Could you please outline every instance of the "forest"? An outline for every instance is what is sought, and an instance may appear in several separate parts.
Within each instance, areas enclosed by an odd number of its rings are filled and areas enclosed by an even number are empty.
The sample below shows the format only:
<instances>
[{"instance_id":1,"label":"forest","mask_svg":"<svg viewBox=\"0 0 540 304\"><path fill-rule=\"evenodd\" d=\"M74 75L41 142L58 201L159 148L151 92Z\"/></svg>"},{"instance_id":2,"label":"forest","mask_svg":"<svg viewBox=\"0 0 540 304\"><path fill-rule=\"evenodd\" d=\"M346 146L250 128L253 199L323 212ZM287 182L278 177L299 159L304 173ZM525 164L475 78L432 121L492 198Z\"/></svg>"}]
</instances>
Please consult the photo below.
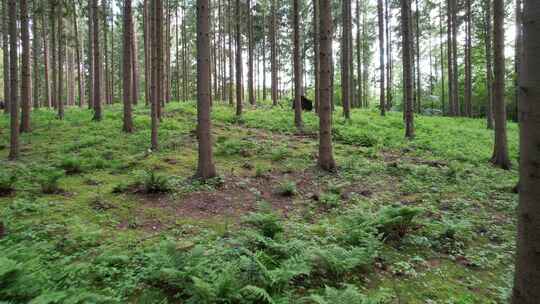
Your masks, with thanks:
<instances>
[{"instance_id":1,"label":"forest","mask_svg":"<svg viewBox=\"0 0 540 304\"><path fill-rule=\"evenodd\" d=\"M0 304L167 303L220 304L468 304L485 303L540 304L540 55L540 0L0 0Z\"/></svg>"}]
</instances>

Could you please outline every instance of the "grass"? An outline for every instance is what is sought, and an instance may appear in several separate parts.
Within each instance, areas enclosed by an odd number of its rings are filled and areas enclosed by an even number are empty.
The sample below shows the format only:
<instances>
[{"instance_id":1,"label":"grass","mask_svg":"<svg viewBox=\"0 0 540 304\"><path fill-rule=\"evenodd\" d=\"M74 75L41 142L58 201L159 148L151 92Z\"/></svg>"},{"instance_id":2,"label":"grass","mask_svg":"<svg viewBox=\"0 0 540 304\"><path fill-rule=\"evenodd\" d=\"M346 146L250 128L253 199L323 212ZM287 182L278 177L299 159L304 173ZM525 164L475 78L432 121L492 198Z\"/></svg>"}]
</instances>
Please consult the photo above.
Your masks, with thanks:
<instances>
[{"instance_id":1,"label":"grass","mask_svg":"<svg viewBox=\"0 0 540 304\"><path fill-rule=\"evenodd\" d=\"M517 170L503 171L489 165L493 139L483 120L419 116L416 120L416 139L405 140L401 113L390 113L382 119L375 110L353 110L351 122L344 121L338 112L334 117L335 154L339 167L338 174L327 174L315 169L317 145L314 136L318 121L313 113L304 113L306 137L295 134L292 111L280 108L248 108L239 121L230 107L216 105L213 110L215 161L221 178L203 184L191 178L196 168L195 107L193 103L170 103L159 131L160 151L149 152L150 124L148 108L135 107L135 133L127 135L121 132L121 106L107 106L103 122L93 122L90 111L73 108L67 109L65 121L57 121L54 112L40 109L32 113L32 133L21 135L21 160L8 163L8 117L0 116L0 176L5 189L0 196L0 219L7 229L0 243L0 300L12 303L244 303L352 303L350 299L364 303L505 303L511 288L514 249L516 195L510 191L517 182ZM509 123L508 132L511 160L517 167L517 125ZM132 185L142 185L143 191L132 191Z\"/></svg>"}]
</instances>

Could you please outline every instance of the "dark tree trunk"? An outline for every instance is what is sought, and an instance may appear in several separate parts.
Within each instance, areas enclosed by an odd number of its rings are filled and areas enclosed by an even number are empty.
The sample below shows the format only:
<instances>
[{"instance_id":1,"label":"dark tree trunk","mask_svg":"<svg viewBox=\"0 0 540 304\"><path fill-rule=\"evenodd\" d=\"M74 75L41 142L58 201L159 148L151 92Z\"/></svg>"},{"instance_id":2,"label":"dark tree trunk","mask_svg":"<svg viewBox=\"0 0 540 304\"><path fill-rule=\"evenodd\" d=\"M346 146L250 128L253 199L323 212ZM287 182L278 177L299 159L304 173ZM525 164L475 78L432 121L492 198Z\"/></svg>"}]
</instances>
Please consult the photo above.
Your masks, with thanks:
<instances>
[{"instance_id":1,"label":"dark tree trunk","mask_svg":"<svg viewBox=\"0 0 540 304\"><path fill-rule=\"evenodd\" d=\"M491 160L494 165L503 169L510 169L511 165L508 152L506 120L506 109L504 99L505 82L504 31L504 5L503 0L494 0L494 52L495 56L494 67L494 85L493 89L494 107L495 129L495 139L493 156Z\"/></svg>"},{"instance_id":2,"label":"dark tree trunk","mask_svg":"<svg viewBox=\"0 0 540 304\"><path fill-rule=\"evenodd\" d=\"M151 148L154 152L158 150L158 138L159 110L161 102L161 97L163 93L160 83L162 80L160 72L163 68L161 52L162 52L162 35L163 37L162 21L163 9L161 0L156 0L151 2L151 13L152 19L151 24L151 36L150 34L152 45L152 62L151 67L152 71L151 88Z\"/></svg>"},{"instance_id":3,"label":"dark tree trunk","mask_svg":"<svg viewBox=\"0 0 540 304\"><path fill-rule=\"evenodd\" d=\"M99 34L99 22L98 0L92 0L93 6L92 14L93 22L93 45L94 69L93 74L94 78L93 101L94 117L92 118L96 121L101 121L102 117L101 84L101 62Z\"/></svg>"},{"instance_id":4,"label":"dark tree trunk","mask_svg":"<svg viewBox=\"0 0 540 304\"><path fill-rule=\"evenodd\" d=\"M21 21L20 19L21 31L22 50L21 67L21 122L20 131L23 133L31 131L30 119L31 103L31 77L30 54L30 40L29 29L28 6L27 0L20 0L19 2Z\"/></svg>"},{"instance_id":5,"label":"dark tree trunk","mask_svg":"<svg viewBox=\"0 0 540 304\"><path fill-rule=\"evenodd\" d=\"M472 117L472 70L471 63L472 65L471 56L472 47L471 36L471 26L472 28L471 17L472 13L471 6L471 0L467 0L466 3L467 10L466 17L466 30L465 61L465 93L464 91L465 116Z\"/></svg>"},{"instance_id":6,"label":"dark tree trunk","mask_svg":"<svg viewBox=\"0 0 540 304\"><path fill-rule=\"evenodd\" d=\"M134 105L137 105L139 100L139 80L138 55L138 47L137 32L135 28L134 22L132 20L130 30L131 33L130 38L130 44L131 50L129 58L132 60L131 66L132 70L131 74L133 78L131 82L132 88L131 98Z\"/></svg>"},{"instance_id":7,"label":"dark tree trunk","mask_svg":"<svg viewBox=\"0 0 540 304\"><path fill-rule=\"evenodd\" d=\"M94 106L95 96L94 92L95 80L94 72L95 68L94 51L94 34L93 19L94 21L93 14L93 0L89 0L88 3L88 46L87 50L88 70L88 108L93 110Z\"/></svg>"},{"instance_id":8,"label":"dark tree trunk","mask_svg":"<svg viewBox=\"0 0 540 304\"><path fill-rule=\"evenodd\" d=\"M41 105L40 100L41 77L39 61L40 53L40 35L38 26L39 20L35 12L32 17L33 18L32 27L32 47L33 81L33 91L32 89L33 97L33 105L34 109L38 109ZM34 2L34 9L36 4Z\"/></svg>"},{"instance_id":9,"label":"dark tree trunk","mask_svg":"<svg viewBox=\"0 0 540 304\"><path fill-rule=\"evenodd\" d=\"M320 101L320 74L319 47L320 49L319 42L319 23L320 25L319 18L319 0L313 0L313 39L314 61L314 104L315 110L318 114L319 105Z\"/></svg>"},{"instance_id":10,"label":"dark tree trunk","mask_svg":"<svg viewBox=\"0 0 540 304\"><path fill-rule=\"evenodd\" d=\"M336 171L336 164L333 157L332 138L332 115L330 99L332 92L331 76L332 70L332 49L333 31L332 8L330 0L320 0L320 32L319 39L320 53L318 54L320 58L320 80L319 129L319 153L318 164L324 171Z\"/></svg>"},{"instance_id":11,"label":"dark tree trunk","mask_svg":"<svg viewBox=\"0 0 540 304\"><path fill-rule=\"evenodd\" d=\"M79 107L83 107L84 93L84 88L81 67L81 45L79 36L78 25L78 20L76 11L77 11L76 5L74 3L73 8L74 11L73 16L73 20L75 35L74 40L75 38L76 48L76 56L77 68L78 88L78 92L79 98L78 103Z\"/></svg>"},{"instance_id":12,"label":"dark tree trunk","mask_svg":"<svg viewBox=\"0 0 540 304\"><path fill-rule=\"evenodd\" d=\"M530 304L537 303L540 296L540 240L540 206L539 202L540 192L540 136L540 89L540 42L540 3L536 0L524 0L523 20L532 20L536 22L524 22L523 32L524 38L523 43L522 64L519 82L520 94L520 153L520 176L519 205L517 214L518 220L518 231L515 276L512 304Z\"/></svg>"},{"instance_id":13,"label":"dark tree trunk","mask_svg":"<svg viewBox=\"0 0 540 304\"><path fill-rule=\"evenodd\" d=\"M295 126L298 131L302 131L303 126L302 117L301 90L301 82L300 59L300 39L299 16L299 0L293 0L293 8L292 6L293 14L293 57L294 79L294 108Z\"/></svg>"},{"instance_id":14,"label":"dark tree trunk","mask_svg":"<svg viewBox=\"0 0 540 304\"><path fill-rule=\"evenodd\" d=\"M522 6L522 0L516 0L516 4L515 19L516 17L515 25L516 29L515 38L514 74L514 94L515 92L514 100L515 106L514 121L517 122L519 121L519 88L518 81L520 77L520 63L522 55L523 43L523 32L522 13L523 15Z\"/></svg>"},{"instance_id":15,"label":"dark tree trunk","mask_svg":"<svg viewBox=\"0 0 540 304\"><path fill-rule=\"evenodd\" d=\"M277 20L276 11L277 9L276 4L276 0L271 0L271 5L272 5L271 9L272 13L270 30L271 32L270 38L271 48L271 88L272 102L275 107L278 103L278 80L277 69L278 71L277 62Z\"/></svg>"},{"instance_id":16,"label":"dark tree trunk","mask_svg":"<svg viewBox=\"0 0 540 304\"><path fill-rule=\"evenodd\" d=\"M145 62L144 60L145 78L145 104L148 105L150 100L151 73L151 58L150 35L150 22L148 2L150 0L144 0L143 5L143 23L144 45L144 54Z\"/></svg>"},{"instance_id":17,"label":"dark tree trunk","mask_svg":"<svg viewBox=\"0 0 540 304\"><path fill-rule=\"evenodd\" d=\"M211 125L210 88L210 43L209 39L210 23L210 9L208 0L197 0L197 116L198 120L197 127L197 135L199 143L198 150L198 165L196 177L205 180L216 176L216 170L213 162L212 151Z\"/></svg>"},{"instance_id":18,"label":"dark tree trunk","mask_svg":"<svg viewBox=\"0 0 540 304\"><path fill-rule=\"evenodd\" d=\"M57 70L58 75L57 96L57 101L58 119L64 119L64 102L63 98L64 88L64 73L65 49L63 18L64 10L63 0L59 0L57 9L58 27L58 61Z\"/></svg>"},{"instance_id":19,"label":"dark tree trunk","mask_svg":"<svg viewBox=\"0 0 540 304\"><path fill-rule=\"evenodd\" d=\"M10 143L9 160L16 160L19 156L19 105L18 82L18 65L17 42L18 38L17 31L17 0L8 0L8 14L9 22L8 26L9 34L9 38L10 74L14 77L10 77L10 93L9 97L10 109Z\"/></svg>"},{"instance_id":20,"label":"dark tree trunk","mask_svg":"<svg viewBox=\"0 0 540 304\"><path fill-rule=\"evenodd\" d=\"M384 54L385 50L384 43L384 31L383 8L383 4L382 0L378 0L377 3L378 27L379 35L379 62L380 76L379 80L380 94L379 102L380 112L382 116L386 116L385 88L385 72L384 74L385 69Z\"/></svg>"},{"instance_id":21,"label":"dark tree trunk","mask_svg":"<svg viewBox=\"0 0 540 304\"><path fill-rule=\"evenodd\" d=\"M405 138L414 138L414 125L413 84L412 65L413 55L411 51L412 45L410 28L411 30L411 19L410 21L411 7L410 0L400 0L401 6L401 18L402 40L402 53L404 86L405 116L405 125L406 129L405 134Z\"/></svg>"},{"instance_id":22,"label":"dark tree trunk","mask_svg":"<svg viewBox=\"0 0 540 304\"><path fill-rule=\"evenodd\" d=\"M242 39L240 23L241 23L240 0L235 0L235 12L236 16L235 20L236 50L236 115L239 116L242 114L242 99L243 95L242 82L242 43L241 39Z\"/></svg>"},{"instance_id":23,"label":"dark tree trunk","mask_svg":"<svg viewBox=\"0 0 540 304\"><path fill-rule=\"evenodd\" d=\"M364 107L363 88L362 53L363 45L361 25L361 7L360 0L356 0L356 9L357 7L356 15L357 21L356 19L357 25L357 40L356 45L357 51L356 56L357 54L357 77L358 77L357 81L358 85L357 90L357 99L358 97L357 103L359 107Z\"/></svg>"},{"instance_id":24,"label":"dark tree trunk","mask_svg":"<svg viewBox=\"0 0 540 304\"><path fill-rule=\"evenodd\" d=\"M11 84L10 77L10 64L9 57L10 59L9 42L9 27L8 0L2 0L2 38L3 46L2 44L3 58L3 66L4 96L6 103L4 110L5 115L6 114L10 113L10 88Z\"/></svg>"},{"instance_id":25,"label":"dark tree trunk","mask_svg":"<svg viewBox=\"0 0 540 304\"><path fill-rule=\"evenodd\" d=\"M485 47L486 69L486 77L487 103L486 109L487 129L494 129L493 104L493 79L492 56L492 25L491 5L490 0L485 0Z\"/></svg>"},{"instance_id":26,"label":"dark tree trunk","mask_svg":"<svg viewBox=\"0 0 540 304\"><path fill-rule=\"evenodd\" d=\"M351 20L350 16L351 12L351 0L342 0L342 16L343 24L342 29L343 29L342 33L341 54L342 59L341 70L341 88L342 98L343 114L346 119L350 119L350 86L351 82L350 77L350 58L349 60L350 52L349 50L350 44L349 40L351 36L350 32L351 26Z\"/></svg>"},{"instance_id":27,"label":"dark tree trunk","mask_svg":"<svg viewBox=\"0 0 540 304\"><path fill-rule=\"evenodd\" d=\"M133 132L132 110L133 96L133 87L132 80L133 82L132 49L132 43L133 45L132 37L133 31L131 30L133 26L132 7L131 0L124 0L123 15L123 88L123 131L129 133Z\"/></svg>"},{"instance_id":28,"label":"dark tree trunk","mask_svg":"<svg viewBox=\"0 0 540 304\"><path fill-rule=\"evenodd\" d=\"M444 62L444 45L443 38L444 40L443 21L443 14L442 5L440 2L439 7L439 14L440 48L440 58L441 80L441 92L440 96L441 102L441 111L443 116L445 113L445 107L446 99L445 86L444 67L445 69Z\"/></svg>"},{"instance_id":29,"label":"dark tree trunk","mask_svg":"<svg viewBox=\"0 0 540 304\"><path fill-rule=\"evenodd\" d=\"M253 53L254 43L252 17L251 1L249 0L247 1L248 7L248 88L249 102L251 105L255 105L254 83L253 60Z\"/></svg>"}]
</instances>

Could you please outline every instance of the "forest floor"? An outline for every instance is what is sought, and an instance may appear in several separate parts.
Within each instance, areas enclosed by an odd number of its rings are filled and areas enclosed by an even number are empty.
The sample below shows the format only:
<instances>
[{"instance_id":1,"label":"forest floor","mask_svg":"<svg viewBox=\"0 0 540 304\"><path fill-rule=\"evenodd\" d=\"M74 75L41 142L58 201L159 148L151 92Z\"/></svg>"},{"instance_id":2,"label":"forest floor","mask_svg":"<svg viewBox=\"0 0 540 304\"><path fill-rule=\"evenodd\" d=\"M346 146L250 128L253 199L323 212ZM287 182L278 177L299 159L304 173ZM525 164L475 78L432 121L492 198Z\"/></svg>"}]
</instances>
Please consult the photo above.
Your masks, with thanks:
<instances>
[{"instance_id":1,"label":"forest floor","mask_svg":"<svg viewBox=\"0 0 540 304\"><path fill-rule=\"evenodd\" d=\"M380 117L376 111L355 110L349 123L337 113L334 118L335 157L340 169L333 175L316 169L317 141L315 114L304 113L305 129L301 135L295 132L291 110L263 106L247 109L242 118L237 120L231 107L216 105L213 110L214 153L219 177L203 184L191 178L196 168L196 109L194 103L170 103L159 129L160 151L149 152L150 124L148 110L142 106L135 108L135 134L122 134L122 108L118 105L106 108L103 122L92 122L90 110L68 109L64 121L57 121L52 111L33 111L32 133L22 135L22 158L17 162L7 162L9 133L7 116L0 116L0 220L6 226L0 240L0 301L15 303L120 303L505 303L511 289L517 197L511 190L517 182L517 170L503 171L489 165L493 138L483 120L419 116L416 120L416 139L405 141L401 112ZM517 167L517 125L509 123L510 156Z\"/></svg>"}]
</instances>

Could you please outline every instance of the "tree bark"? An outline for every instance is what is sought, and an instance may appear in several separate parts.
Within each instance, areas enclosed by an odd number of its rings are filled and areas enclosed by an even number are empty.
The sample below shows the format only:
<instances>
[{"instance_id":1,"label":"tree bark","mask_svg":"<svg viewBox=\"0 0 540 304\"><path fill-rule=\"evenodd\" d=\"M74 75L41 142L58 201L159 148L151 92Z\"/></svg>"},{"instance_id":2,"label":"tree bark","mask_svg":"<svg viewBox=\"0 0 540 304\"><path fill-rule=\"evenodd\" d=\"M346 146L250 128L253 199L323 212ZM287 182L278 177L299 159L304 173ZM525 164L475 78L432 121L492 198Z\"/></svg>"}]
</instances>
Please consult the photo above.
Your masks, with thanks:
<instances>
[{"instance_id":1,"label":"tree bark","mask_svg":"<svg viewBox=\"0 0 540 304\"><path fill-rule=\"evenodd\" d=\"M538 55L540 51L540 22L540 2L533 0L524 0L523 32L524 38L523 43L522 62L519 83L520 103L520 171L520 180L518 216L518 231L515 275L512 304L530 304L537 303L540 296L540 240L540 206L539 202L540 192L540 129L540 59Z\"/></svg>"},{"instance_id":2,"label":"tree bark","mask_svg":"<svg viewBox=\"0 0 540 304\"><path fill-rule=\"evenodd\" d=\"M241 117L242 111L242 97L243 93L242 86L242 43L241 39L242 39L240 23L241 16L240 7L240 0L235 0L235 12L236 16L235 21L236 19L235 25L236 31L235 29L236 41L236 115Z\"/></svg>"},{"instance_id":3,"label":"tree bark","mask_svg":"<svg viewBox=\"0 0 540 304\"><path fill-rule=\"evenodd\" d=\"M132 34L133 34L132 27L133 27L132 6L131 0L124 0L123 15L123 88L123 131L127 133L133 133L132 109L133 97L133 86L132 82L133 80L132 51L133 47Z\"/></svg>"},{"instance_id":4,"label":"tree bark","mask_svg":"<svg viewBox=\"0 0 540 304\"><path fill-rule=\"evenodd\" d=\"M405 112L405 138L414 138L414 117L413 84L412 65L413 55L411 51L412 45L410 29L411 29L411 19L410 21L411 7L410 0L400 0L401 6L401 18L402 40L402 52L404 88Z\"/></svg>"},{"instance_id":5,"label":"tree bark","mask_svg":"<svg viewBox=\"0 0 540 304\"><path fill-rule=\"evenodd\" d=\"M31 131L30 121L31 101L31 77L30 54L30 43L28 11L28 4L27 0L19 0L20 16L22 50L21 67L21 124L20 128L22 133L26 133Z\"/></svg>"},{"instance_id":6,"label":"tree bark","mask_svg":"<svg viewBox=\"0 0 540 304\"><path fill-rule=\"evenodd\" d=\"M515 39L514 69L514 94L515 92L514 100L515 106L514 121L519 122L519 85L518 81L520 77L520 63L522 55L523 36L523 32L522 13L523 15L522 6L522 0L516 0L516 4L515 19L516 17L515 26L516 30Z\"/></svg>"},{"instance_id":7,"label":"tree bark","mask_svg":"<svg viewBox=\"0 0 540 304\"><path fill-rule=\"evenodd\" d=\"M158 150L158 134L159 112L159 107L161 103L161 97L163 93L160 83L162 81L160 72L163 67L161 54L162 50L162 40L163 30L161 25L162 21L163 9L161 0L156 0L151 2L152 28L152 33L151 37L152 45L152 70L151 93L152 98L151 103L151 148L154 152Z\"/></svg>"},{"instance_id":8,"label":"tree bark","mask_svg":"<svg viewBox=\"0 0 540 304\"><path fill-rule=\"evenodd\" d=\"M320 51L318 55L320 63L320 93L319 116L319 154L318 165L324 170L332 172L336 170L336 164L333 157L332 136L332 116L330 98L332 94L331 74L332 72L332 49L333 31L332 8L330 0L320 0L320 29L319 41Z\"/></svg>"},{"instance_id":9,"label":"tree bark","mask_svg":"<svg viewBox=\"0 0 540 304\"><path fill-rule=\"evenodd\" d=\"M271 46L271 86L272 104L277 107L278 101L278 92L277 57L277 18L276 14L277 14L276 0L271 0L271 9L272 13L270 30L271 30L270 40Z\"/></svg>"},{"instance_id":10,"label":"tree bark","mask_svg":"<svg viewBox=\"0 0 540 304\"><path fill-rule=\"evenodd\" d=\"M253 68L254 70L253 64L254 56L253 51L254 47L253 26L252 16L251 1L247 0L248 8L248 66L248 89L249 103L254 106L256 102L255 98L254 87L254 75Z\"/></svg>"},{"instance_id":11,"label":"tree bark","mask_svg":"<svg viewBox=\"0 0 540 304\"><path fill-rule=\"evenodd\" d=\"M210 94L210 42L209 36L210 26L209 13L210 9L208 0L197 0L197 115L198 121L197 128L198 142L199 140L198 151L198 165L196 177L205 180L216 176L216 172L212 156L211 119Z\"/></svg>"},{"instance_id":12,"label":"tree bark","mask_svg":"<svg viewBox=\"0 0 540 304\"><path fill-rule=\"evenodd\" d=\"M504 31L504 5L503 0L494 0L494 52L495 56L494 73L494 82L493 93L494 103L495 133L494 150L491 162L496 166L506 170L510 169L511 165L508 152L506 122L506 110L504 98L505 83Z\"/></svg>"},{"instance_id":13,"label":"tree bark","mask_svg":"<svg viewBox=\"0 0 540 304\"><path fill-rule=\"evenodd\" d=\"M2 0L2 38L3 46L2 44L3 62L3 66L4 94L5 104L4 113L6 114L10 113L10 88L11 84L10 77L10 64L9 57L10 59L9 42L9 27L8 0Z\"/></svg>"},{"instance_id":14,"label":"tree bark","mask_svg":"<svg viewBox=\"0 0 540 304\"><path fill-rule=\"evenodd\" d=\"M472 13L471 6L471 0L467 0L466 3L467 10L466 17L466 30L465 61L465 93L464 91L465 116L472 117L472 70L471 63L472 65L471 56L472 47L471 36L471 26L472 28L471 17Z\"/></svg>"},{"instance_id":15,"label":"tree bark","mask_svg":"<svg viewBox=\"0 0 540 304\"><path fill-rule=\"evenodd\" d=\"M356 10L357 26L357 54L356 52L357 58L357 75L358 79L357 98L358 98L357 103L359 107L364 107L363 90L363 82L362 59L362 55L363 43L361 25L361 7L360 0L357 0L356 3L357 12Z\"/></svg>"},{"instance_id":16,"label":"tree bark","mask_svg":"<svg viewBox=\"0 0 540 304\"><path fill-rule=\"evenodd\" d=\"M65 47L63 27L63 0L59 0L57 9L58 27L58 61L57 72L58 76L57 95L57 106L58 114L57 112L58 119L64 119L64 102L63 98L64 88L63 89L64 81L64 75Z\"/></svg>"},{"instance_id":17,"label":"tree bark","mask_svg":"<svg viewBox=\"0 0 540 304\"><path fill-rule=\"evenodd\" d=\"M129 29L131 33L130 36L130 44L131 50L129 58L132 60L131 65L131 74L133 78L131 82L132 88L131 99L133 104L137 106L139 99L139 82L140 76L139 78L138 57L138 44L136 27L134 22L132 21Z\"/></svg>"},{"instance_id":18,"label":"tree bark","mask_svg":"<svg viewBox=\"0 0 540 304\"><path fill-rule=\"evenodd\" d=\"M415 32L416 48L415 46L416 54L416 84L415 86L416 90L415 94L416 98L417 112L420 113L422 112L422 87L421 80L420 57L421 53L420 42L420 38L421 34L420 29L420 11L419 4L418 0L415 0L415 4L416 14L415 22L416 28Z\"/></svg>"},{"instance_id":19,"label":"tree bark","mask_svg":"<svg viewBox=\"0 0 540 304\"><path fill-rule=\"evenodd\" d=\"M102 114L101 75L100 70L101 64L100 46L99 37L99 25L98 18L99 14L98 7L98 0L92 0L93 6L92 14L93 22L93 55L94 61L93 68L94 66L93 75L94 80L93 97L93 103L94 115L93 120L98 121L102 121Z\"/></svg>"},{"instance_id":20,"label":"tree bark","mask_svg":"<svg viewBox=\"0 0 540 304\"><path fill-rule=\"evenodd\" d=\"M89 0L88 3L88 52L87 56L88 64L88 108L93 109L94 108L95 96L94 92L95 80L94 72L95 68L94 51L94 33L93 20L94 22L93 13L93 4L94 0Z\"/></svg>"},{"instance_id":21,"label":"tree bark","mask_svg":"<svg viewBox=\"0 0 540 304\"><path fill-rule=\"evenodd\" d=\"M300 59L300 39L299 16L299 0L293 0L293 19L293 57L294 79L294 116L295 126L300 133L303 129L302 114L301 91L301 82Z\"/></svg>"},{"instance_id":22,"label":"tree bark","mask_svg":"<svg viewBox=\"0 0 540 304\"><path fill-rule=\"evenodd\" d=\"M385 0L385 19L386 41L386 73L387 71L386 78L386 109L392 109L393 97L392 86L393 80L392 73L392 59L393 61L392 52L392 37L390 28L391 20L389 0Z\"/></svg>"},{"instance_id":23,"label":"tree bark","mask_svg":"<svg viewBox=\"0 0 540 304\"><path fill-rule=\"evenodd\" d=\"M454 106L454 96L453 98L454 91L453 86L454 88L453 75L454 71L453 66L452 37L452 19L451 15L452 0L448 0L447 3L447 49L448 71L448 79L449 111L449 116L455 116L456 112Z\"/></svg>"},{"instance_id":24,"label":"tree bark","mask_svg":"<svg viewBox=\"0 0 540 304\"><path fill-rule=\"evenodd\" d=\"M318 113L320 97L320 74L319 41L319 0L313 0L313 39L314 61L314 104L315 112Z\"/></svg>"},{"instance_id":25,"label":"tree bark","mask_svg":"<svg viewBox=\"0 0 540 304\"><path fill-rule=\"evenodd\" d=\"M351 24L350 16L351 12L351 0L342 0L342 18L343 22L342 29L343 29L342 34L341 55L342 59L341 70L341 90L342 98L343 114L346 119L350 119L350 86L351 82L350 77L350 58L349 60L350 53L349 49L350 45L349 38L350 38Z\"/></svg>"},{"instance_id":26,"label":"tree bark","mask_svg":"<svg viewBox=\"0 0 540 304\"><path fill-rule=\"evenodd\" d=\"M74 40L75 38L76 48L76 57L77 67L78 89L78 103L79 107L83 107L84 93L84 89L82 76L81 65L81 47L78 28L78 20L76 11L77 11L76 5L74 2L73 7L74 12L73 15L73 20L75 35Z\"/></svg>"},{"instance_id":27,"label":"tree bark","mask_svg":"<svg viewBox=\"0 0 540 304\"><path fill-rule=\"evenodd\" d=\"M17 0L8 0L8 11L9 25L8 23L9 37L10 75L14 77L10 77L10 93L9 97L10 107L10 150L8 158L11 160L16 160L19 156L19 105L18 82L18 65L17 42L18 38L17 31Z\"/></svg>"},{"instance_id":28,"label":"tree bark","mask_svg":"<svg viewBox=\"0 0 540 304\"><path fill-rule=\"evenodd\" d=\"M440 96L441 102L441 111L442 115L445 115L445 107L446 99L445 101L446 95L445 91L444 62L444 45L443 38L444 40L443 21L443 16L442 3L439 3L439 26L440 48L440 57L441 79L441 92Z\"/></svg>"},{"instance_id":29,"label":"tree bark","mask_svg":"<svg viewBox=\"0 0 540 304\"><path fill-rule=\"evenodd\" d=\"M381 117L386 115L385 88L385 72L384 74L385 68L384 55L385 50L384 43L384 31L383 8L383 4L382 0L378 0L377 3L378 25L379 37L379 62L380 76L379 80L380 94L379 103Z\"/></svg>"},{"instance_id":30,"label":"tree bark","mask_svg":"<svg viewBox=\"0 0 540 304\"><path fill-rule=\"evenodd\" d=\"M144 45L144 60L145 66L144 64L145 74L145 104L149 105L150 100L151 74L151 59L150 36L150 30L151 26L150 24L149 9L148 0L144 0L143 5L143 23Z\"/></svg>"},{"instance_id":31,"label":"tree bark","mask_svg":"<svg viewBox=\"0 0 540 304\"><path fill-rule=\"evenodd\" d=\"M494 129L493 104L493 79L492 56L492 28L491 24L492 20L491 11L491 0L485 0L485 47L486 69L486 76L487 104L486 109L487 129Z\"/></svg>"},{"instance_id":32,"label":"tree bark","mask_svg":"<svg viewBox=\"0 0 540 304\"><path fill-rule=\"evenodd\" d=\"M32 16L33 20L32 25L32 48L33 82L33 90L32 91L33 95L32 99L34 109L37 109L41 106L40 101L40 95L41 77L39 61L40 51L40 35L38 26L39 20L35 11ZM34 12L36 5L34 2Z\"/></svg>"}]
</instances>

